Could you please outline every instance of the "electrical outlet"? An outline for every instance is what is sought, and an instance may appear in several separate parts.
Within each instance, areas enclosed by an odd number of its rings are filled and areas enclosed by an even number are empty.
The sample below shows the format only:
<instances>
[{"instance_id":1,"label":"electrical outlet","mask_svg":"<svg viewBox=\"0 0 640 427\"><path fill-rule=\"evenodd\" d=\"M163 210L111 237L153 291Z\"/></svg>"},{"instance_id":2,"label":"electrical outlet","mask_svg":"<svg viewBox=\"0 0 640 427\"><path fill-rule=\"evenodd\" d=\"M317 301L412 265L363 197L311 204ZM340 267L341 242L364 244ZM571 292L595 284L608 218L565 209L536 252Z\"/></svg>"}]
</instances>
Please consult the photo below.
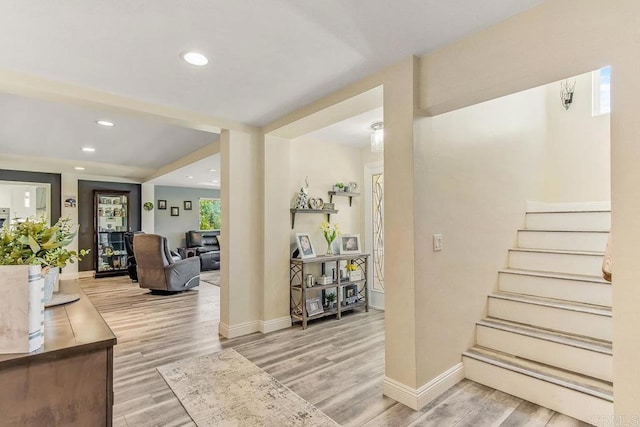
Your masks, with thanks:
<instances>
[{"instance_id":1,"label":"electrical outlet","mask_svg":"<svg viewBox=\"0 0 640 427\"><path fill-rule=\"evenodd\" d=\"M443 235L441 234L434 234L433 237L433 251L441 251L443 248Z\"/></svg>"}]
</instances>

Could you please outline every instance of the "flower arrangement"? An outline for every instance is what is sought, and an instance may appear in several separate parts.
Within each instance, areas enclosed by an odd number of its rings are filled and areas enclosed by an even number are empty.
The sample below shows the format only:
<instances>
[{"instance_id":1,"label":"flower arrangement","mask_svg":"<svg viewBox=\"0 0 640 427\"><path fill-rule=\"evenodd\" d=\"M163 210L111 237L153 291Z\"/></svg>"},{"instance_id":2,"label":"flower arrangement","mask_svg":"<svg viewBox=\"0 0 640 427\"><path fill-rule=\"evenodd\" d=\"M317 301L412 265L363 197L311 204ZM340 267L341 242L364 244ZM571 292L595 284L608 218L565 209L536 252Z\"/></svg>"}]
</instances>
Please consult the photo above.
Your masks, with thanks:
<instances>
[{"instance_id":1,"label":"flower arrangement","mask_svg":"<svg viewBox=\"0 0 640 427\"><path fill-rule=\"evenodd\" d=\"M49 226L44 218L37 220L20 220L16 219L10 223L6 221L0 232L0 265L39 265L63 268L68 264L78 261L90 251L82 249L78 252L67 250L66 247L71 243L77 232L77 228L71 226L69 218L60 218L53 226Z\"/></svg>"},{"instance_id":2,"label":"flower arrangement","mask_svg":"<svg viewBox=\"0 0 640 427\"><path fill-rule=\"evenodd\" d=\"M346 265L346 269L349 271L355 271L357 270L357 266L354 264L350 263Z\"/></svg>"},{"instance_id":3,"label":"flower arrangement","mask_svg":"<svg viewBox=\"0 0 640 427\"><path fill-rule=\"evenodd\" d=\"M326 241L327 241L328 247L326 255L333 255L332 243L335 239L340 233L340 229L338 224L332 224L328 222L322 222L320 227Z\"/></svg>"}]
</instances>

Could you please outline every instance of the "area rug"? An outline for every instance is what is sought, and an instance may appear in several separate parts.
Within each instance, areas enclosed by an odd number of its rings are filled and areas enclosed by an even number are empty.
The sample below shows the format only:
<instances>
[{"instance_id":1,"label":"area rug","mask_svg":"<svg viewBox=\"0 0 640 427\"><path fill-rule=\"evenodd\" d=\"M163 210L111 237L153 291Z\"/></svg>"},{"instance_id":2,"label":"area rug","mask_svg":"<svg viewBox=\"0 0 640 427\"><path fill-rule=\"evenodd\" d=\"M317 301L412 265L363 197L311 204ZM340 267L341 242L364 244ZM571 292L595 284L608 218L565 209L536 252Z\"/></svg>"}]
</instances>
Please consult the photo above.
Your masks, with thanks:
<instances>
[{"instance_id":1,"label":"area rug","mask_svg":"<svg viewBox=\"0 0 640 427\"><path fill-rule=\"evenodd\" d=\"M218 270L215 270L211 271L205 271L200 273L200 280L219 287L220 285L220 271Z\"/></svg>"},{"instance_id":2,"label":"area rug","mask_svg":"<svg viewBox=\"0 0 640 427\"><path fill-rule=\"evenodd\" d=\"M215 426L310 426L339 426L332 419L244 357L232 349L226 349L212 354L190 358L157 368L165 380L198 427Z\"/></svg>"}]
</instances>

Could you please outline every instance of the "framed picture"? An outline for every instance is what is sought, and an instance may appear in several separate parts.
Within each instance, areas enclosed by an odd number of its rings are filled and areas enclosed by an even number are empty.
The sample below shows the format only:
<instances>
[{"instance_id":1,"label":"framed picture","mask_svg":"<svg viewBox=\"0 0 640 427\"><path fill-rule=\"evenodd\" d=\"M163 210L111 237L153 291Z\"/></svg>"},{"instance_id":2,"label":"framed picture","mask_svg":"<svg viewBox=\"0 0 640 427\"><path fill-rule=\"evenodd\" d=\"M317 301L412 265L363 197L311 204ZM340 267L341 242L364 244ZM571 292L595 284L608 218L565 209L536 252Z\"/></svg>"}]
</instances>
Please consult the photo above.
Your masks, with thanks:
<instances>
[{"instance_id":1,"label":"framed picture","mask_svg":"<svg viewBox=\"0 0 640 427\"><path fill-rule=\"evenodd\" d=\"M171 207L171 216L179 216L179 207Z\"/></svg>"},{"instance_id":2,"label":"framed picture","mask_svg":"<svg viewBox=\"0 0 640 427\"><path fill-rule=\"evenodd\" d=\"M296 243L298 247L300 256L301 259L312 258L316 256L311 240L309 233L296 233Z\"/></svg>"},{"instance_id":3,"label":"framed picture","mask_svg":"<svg viewBox=\"0 0 640 427\"><path fill-rule=\"evenodd\" d=\"M158 209L161 210L166 210L167 208L167 201L165 200L158 200Z\"/></svg>"},{"instance_id":4,"label":"framed picture","mask_svg":"<svg viewBox=\"0 0 640 427\"><path fill-rule=\"evenodd\" d=\"M320 297L313 297L315 298L310 298L306 300L306 306L307 316L311 316L319 314L324 312L321 299Z\"/></svg>"},{"instance_id":5,"label":"framed picture","mask_svg":"<svg viewBox=\"0 0 640 427\"><path fill-rule=\"evenodd\" d=\"M344 296L343 300L347 305L350 304L356 303L358 300L358 289L357 285L353 284L351 285L347 285L343 287Z\"/></svg>"},{"instance_id":6,"label":"framed picture","mask_svg":"<svg viewBox=\"0 0 640 427\"><path fill-rule=\"evenodd\" d=\"M355 254L361 252L360 245L360 238L359 234L342 234L340 237L340 254Z\"/></svg>"},{"instance_id":7,"label":"framed picture","mask_svg":"<svg viewBox=\"0 0 640 427\"><path fill-rule=\"evenodd\" d=\"M192 210L192 202L190 201L184 201L184 210Z\"/></svg>"}]
</instances>

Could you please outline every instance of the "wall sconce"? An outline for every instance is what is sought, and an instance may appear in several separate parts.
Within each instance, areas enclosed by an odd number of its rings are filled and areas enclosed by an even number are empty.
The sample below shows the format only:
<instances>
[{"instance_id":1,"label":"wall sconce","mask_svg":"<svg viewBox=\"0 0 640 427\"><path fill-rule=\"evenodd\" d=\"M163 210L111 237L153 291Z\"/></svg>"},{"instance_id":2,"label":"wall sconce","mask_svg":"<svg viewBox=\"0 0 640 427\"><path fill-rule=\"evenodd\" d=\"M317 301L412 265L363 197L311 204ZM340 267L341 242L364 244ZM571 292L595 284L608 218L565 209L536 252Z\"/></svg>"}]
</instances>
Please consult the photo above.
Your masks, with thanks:
<instances>
[{"instance_id":1,"label":"wall sconce","mask_svg":"<svg viewBox=\"0 0 640 427\"><path fill-rule=\"evenodd\" d=\"M29 191L25 191L24 200L24 206L27 208L31 207L30 206L30 195Z\"/></svg>"},{"instance_id":2,"label":"wall sconce","mask_svg":"<svg viewBox=\"0 0 640 427\"><path fill-rule=\"evenodd\" d=\"M567 78L565 81L561 82L561 101L563 106L565 110L568 110L573 100L574 89L576 83L575 79L571 84Z\"/></svg>"},{"instance_id":3,"label":"wall sconce","mask_svg":"<svg viewBox=\"0 0 640 427\"><path fill-rule=\"evenodd\" d=\"M371 134L371 152L382 152L384 149L384 127L383 122L376 122L370 125L373 131Z\"/></svg>"}]
</instances>

